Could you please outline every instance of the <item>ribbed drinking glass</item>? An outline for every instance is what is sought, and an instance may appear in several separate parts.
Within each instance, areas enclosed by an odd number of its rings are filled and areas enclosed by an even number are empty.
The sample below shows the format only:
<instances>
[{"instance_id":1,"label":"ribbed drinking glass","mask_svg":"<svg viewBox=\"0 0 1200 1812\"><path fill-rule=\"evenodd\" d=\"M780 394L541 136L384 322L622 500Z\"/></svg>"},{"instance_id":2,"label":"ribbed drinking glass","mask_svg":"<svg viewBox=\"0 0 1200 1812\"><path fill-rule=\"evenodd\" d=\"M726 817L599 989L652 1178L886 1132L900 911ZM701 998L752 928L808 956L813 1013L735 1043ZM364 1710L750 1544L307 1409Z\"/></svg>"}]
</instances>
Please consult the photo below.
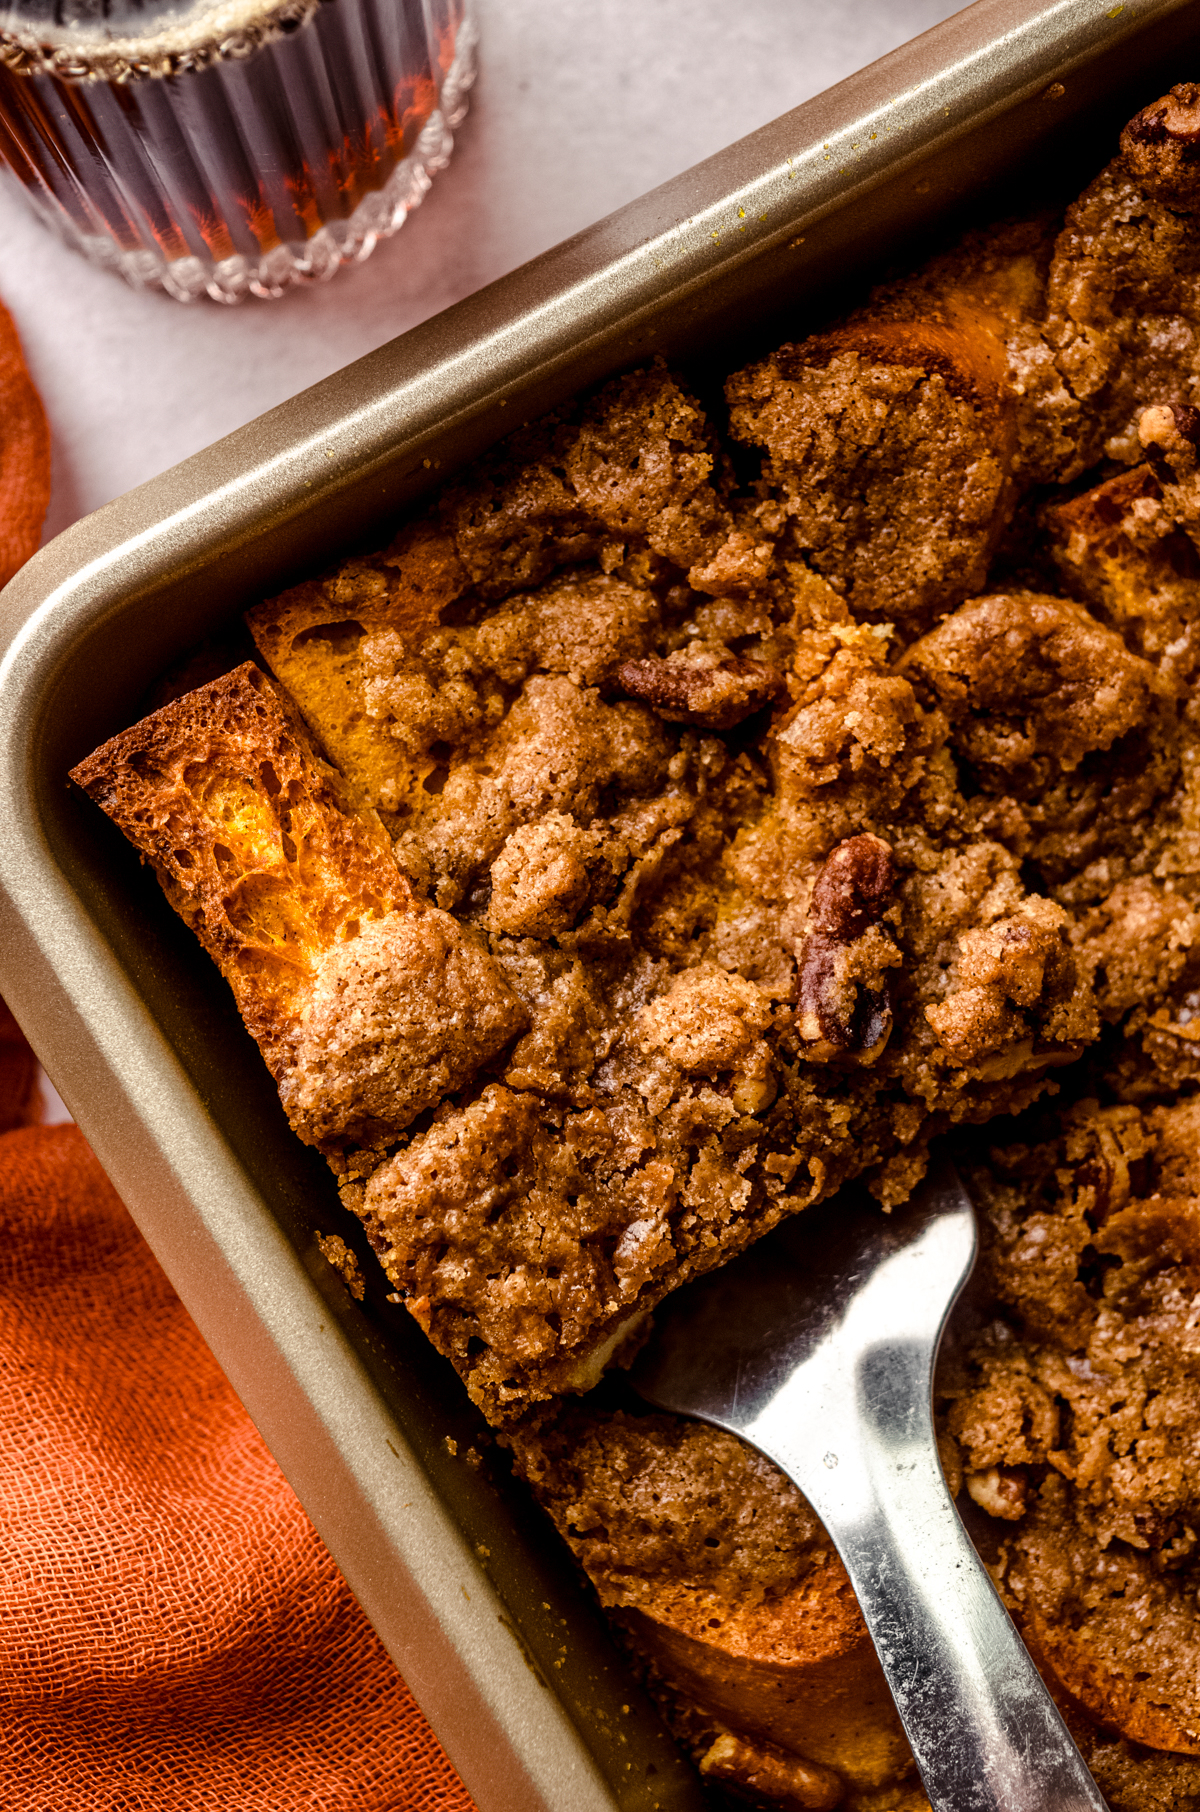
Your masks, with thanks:
<instances>
[{"instance_id":1,"label":"ribbed drinking glass","mask_svg":"<svg viewBox=\"0 0 1200 1812\"><path fill-rule=\"evenodd\" d=\"M222 302L279 295L293 282L327 278L345 262L363 259L423 199L433 173L445 166L474 72L475 33L467 0L196 0L0 0L0 156L25 188L37 211L76 248L141 287L159 287L183 301L207 294Z\"/></svg>"}]
</instances>

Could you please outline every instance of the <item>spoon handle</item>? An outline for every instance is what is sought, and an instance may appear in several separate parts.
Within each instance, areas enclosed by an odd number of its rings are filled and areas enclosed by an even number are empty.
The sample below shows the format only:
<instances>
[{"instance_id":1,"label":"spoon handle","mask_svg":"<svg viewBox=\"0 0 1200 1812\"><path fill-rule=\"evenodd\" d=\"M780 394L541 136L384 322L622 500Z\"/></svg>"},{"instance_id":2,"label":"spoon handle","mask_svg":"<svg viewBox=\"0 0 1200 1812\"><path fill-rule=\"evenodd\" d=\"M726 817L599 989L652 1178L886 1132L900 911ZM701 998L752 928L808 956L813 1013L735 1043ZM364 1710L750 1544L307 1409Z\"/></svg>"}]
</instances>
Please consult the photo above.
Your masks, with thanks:
<instances>
[{"instance_id":1,"label":"spoon handle","mask_svg":"<svg viewBox=\"0 0 1200 1812\"><path fill-rule=\"evenodd\" d=\"M857 1372L857 1404L843 1404L841 1414L813 1422L811 1398L797 1416L788 1416L785 1389L750 1438L792 1476L822 1519L843 1558L890 1685L934 1812L1107 1812L1104 1802L965 1531L938 1465L929 1398L929 1353L918 1344L897 1343Z\"/></svg>"}]
</instances>

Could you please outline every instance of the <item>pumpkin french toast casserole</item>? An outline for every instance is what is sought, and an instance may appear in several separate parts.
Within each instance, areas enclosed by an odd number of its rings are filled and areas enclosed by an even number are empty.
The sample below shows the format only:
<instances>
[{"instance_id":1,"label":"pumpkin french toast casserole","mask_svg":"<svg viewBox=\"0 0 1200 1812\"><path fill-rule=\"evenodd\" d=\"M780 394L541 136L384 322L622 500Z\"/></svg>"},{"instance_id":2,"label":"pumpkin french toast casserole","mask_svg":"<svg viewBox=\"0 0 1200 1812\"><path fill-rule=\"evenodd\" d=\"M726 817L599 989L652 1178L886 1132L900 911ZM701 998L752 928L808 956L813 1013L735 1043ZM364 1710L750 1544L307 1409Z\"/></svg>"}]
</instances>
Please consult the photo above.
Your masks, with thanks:
<instances>
[{"instance_id":1,"label":"pumpkin french toast casserole","mask_svg":"<svg viewBox=\"0 0 1200 1812\"><path fill-rule=\"evenodd\" d=\"M923 1805L841 1566L802 1498L732 1439L586 1392L667 1293L855 1176L897 1210L922 1174L932 1136L1022 1115L968 1144L987 1233L982 1280L944 1371L946 1465L996 1536L995 1574L1123 1811L1199 1806L1199 1719L1194 1554L1200 1513L1192 1424L1200 1187L1193 1123L1200 1066L1200 345L1200 88L1182 84L1127 125L1118 155L1067 212L980 230L830 327L729 376L723 408L702 408L683 377L658 362L517 431L391 541L250 610L259 657L168 703L87 757L73 776L132 840L227 978L298 1136L325 1153L399 1300L456 1367L631 1637L708 1772L765 1806Z\"/></svg>"}]
</instances>

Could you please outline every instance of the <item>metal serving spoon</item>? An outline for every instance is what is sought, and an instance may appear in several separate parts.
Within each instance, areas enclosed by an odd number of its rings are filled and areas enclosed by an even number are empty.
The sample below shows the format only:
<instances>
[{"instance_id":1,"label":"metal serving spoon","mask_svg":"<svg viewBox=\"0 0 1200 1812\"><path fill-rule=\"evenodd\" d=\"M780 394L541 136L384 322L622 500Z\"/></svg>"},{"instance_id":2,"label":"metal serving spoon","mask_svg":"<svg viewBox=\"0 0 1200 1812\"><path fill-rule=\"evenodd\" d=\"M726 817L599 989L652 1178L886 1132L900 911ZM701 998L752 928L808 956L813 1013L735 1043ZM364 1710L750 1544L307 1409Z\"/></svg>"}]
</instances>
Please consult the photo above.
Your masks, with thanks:
<instances>
[{"instance_id":1,"label":"metal serving spoon","mask_svg":"<svg viewBox=\"0 0 1200 1812\"><path fill-rule=\"evenodd\" d=\"M953 1167L941 1161L903 1211L891 1216L847 1193L792 1219L729 1265L676 1293L656 1314L656 1331L630 1371L634 1388L655 1405L704 1420L743 1437L788 1474L819 1514L846 1565L935 1812L1107 1812L1103 1800L958 1518L938 1460L932 1414L932 1371L946 1319L975 1262L976 1231L973 1207Z\"/></svg>"}]
</instances>

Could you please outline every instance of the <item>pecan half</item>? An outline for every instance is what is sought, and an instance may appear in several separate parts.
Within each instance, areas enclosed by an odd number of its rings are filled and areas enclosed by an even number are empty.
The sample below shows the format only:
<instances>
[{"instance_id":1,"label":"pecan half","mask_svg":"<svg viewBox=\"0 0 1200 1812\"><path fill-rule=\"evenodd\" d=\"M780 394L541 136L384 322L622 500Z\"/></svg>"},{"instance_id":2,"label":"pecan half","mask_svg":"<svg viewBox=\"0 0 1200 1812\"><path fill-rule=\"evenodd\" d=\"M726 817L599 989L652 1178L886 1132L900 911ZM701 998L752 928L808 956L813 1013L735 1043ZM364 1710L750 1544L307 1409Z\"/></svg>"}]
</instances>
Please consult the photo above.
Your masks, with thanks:
<instances>
[{"instance_id":1,"label":"pecan half","mask_svg":"<svg viewBox=\"0 0 1200 1812\"><path fill-rule=\"evenodd\" d=\"M625 662L617 671L617 681L626 693L649 704L663 720L718 730L730 729L769 703L784 687L784 678L777 670L753 660L733 656L713 666L702 666L698 662L652 657Z\"/></svg>"},{"instance_id":2,"label":"pecan half","mask_svg":"<svg viewBox=\"0 0 1200 1812\"><path fill-rule=\"evenodd\" d=\"M1131 1110L1124 1106L1098 1111L1086 1124L1092 1146L1075 1166L1073 1180L1076 1210L1085 1212L1093 1229L1101 1228L1112 1215L1118 1213L1128 1204L1133 1188L1129 1159L1122 1136L1127 1130Z\"/></svg>"},{"instance_id":3,"label":"pecan half","mask_svg":"<svg viewBox=\"0 0 1200 1812\"><path fill-rule=\"evenodd\" d=\"M844 975L846 944L815 932L806 939L799 978L796 1024L801 1036L812 1048L805 1054L824 1061L836 1056L854 1057L861 1062L870 1062L883 1051L894 1021L886 977L882 989L873 990Z\"/></svg>"},{"instance_id":4,"label":"pecan half","mask_svg":"<svg viewBox=\"0 0 1200 1812\"><path fill-rule=\"evenodd\" d=\"M1184 82L1173 87L1169 94L1147 106L1130 121L1122 133L1120 147L1126 166L1148 196L1187 212L1200 206L1200 85Z\"/></svg>"},{"instance_id":5,"label":"pecan half","mask_svg":"<svg viewBox=\"0 0 1200 1812\"><path fill-rule=\"evenodd\" d=\"M848 943L879 921L890 902L895 885L895 866L891 848L879 838L865 832L838 843L828 857L815 883L809 913L815 930L839 941Z\"/></svg>"},{"instance_id":6,"label":"pecan half","mask_svg":"<svg viewBox=\"0 0 1200 1812\"><path fill-rule=\"evenodd\" d=\"M879 923L890 903L895 884L895 864L889 845L869 834L859 834L835 846L815 882L809 912L809 927L801 953L795 1026L811 1060L852 1059L861 1064L871 1064L883 1051L894 1023L890 990L883 964L896 961L894 949L878 932Z\"/></svg>"}]
</instances>

